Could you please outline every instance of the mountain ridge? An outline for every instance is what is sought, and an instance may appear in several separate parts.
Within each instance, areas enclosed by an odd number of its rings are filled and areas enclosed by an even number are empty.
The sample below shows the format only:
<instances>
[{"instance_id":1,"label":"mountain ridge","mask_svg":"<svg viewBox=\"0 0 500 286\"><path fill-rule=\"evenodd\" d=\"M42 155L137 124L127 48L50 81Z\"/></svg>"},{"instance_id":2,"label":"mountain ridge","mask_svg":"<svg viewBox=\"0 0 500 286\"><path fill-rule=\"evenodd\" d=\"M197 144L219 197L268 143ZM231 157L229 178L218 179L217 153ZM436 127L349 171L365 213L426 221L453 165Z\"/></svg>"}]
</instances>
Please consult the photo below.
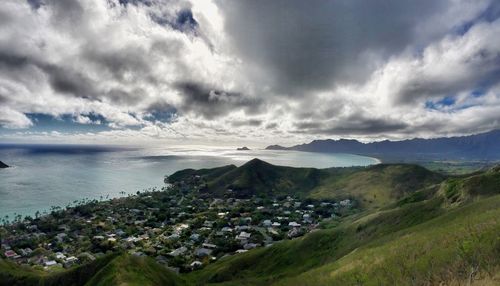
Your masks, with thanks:
<instances>
[{"instance_id":1,"label":"mountain ridge","mask_svg":"<svg viewBox=\"0 0 500 286\"><path fill-rule=\"evenodd\" d=\"M346 139L334 140L330 139L320 140L314 140L308 143L286 147L278 145L271 145L264 148L267 150L288 150L327 153L350 153L377 157L389 161L396 161L428 159L467 159L486 160L490 161L495 160L500 160L500 129L478 134L465 136L435 138L429 139L417 138L398 141L391 141L387 140L368 143L363 143L353 139Z\"/></svg>"}]
</instances>

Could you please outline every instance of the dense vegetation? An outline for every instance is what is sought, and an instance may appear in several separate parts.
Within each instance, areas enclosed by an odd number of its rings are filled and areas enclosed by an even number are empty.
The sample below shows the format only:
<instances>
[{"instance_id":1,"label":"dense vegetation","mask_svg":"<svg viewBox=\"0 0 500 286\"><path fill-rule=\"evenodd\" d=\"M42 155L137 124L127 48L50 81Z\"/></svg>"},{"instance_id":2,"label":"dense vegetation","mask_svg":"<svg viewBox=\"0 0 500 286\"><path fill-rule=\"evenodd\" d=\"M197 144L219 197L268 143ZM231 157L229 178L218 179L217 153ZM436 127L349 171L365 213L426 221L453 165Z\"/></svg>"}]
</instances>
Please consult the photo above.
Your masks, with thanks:
<instances>
[{"instance_id":1,"label":"dense vegetation","mask_svg":"<svg viewBox=\"0 0 500 286\"><path fill-rule=\"evenodd\" d=\"M243 197L248 197L256 194L261 195L275 196L291 194L317 199L330 199L355 198L365 207L380 207L390 202L398 199L414 191L444 181L444 176L430 171L417 165L403 164L383 164L366 167L338 168L325 169L303 168L296 168L272 165L258 159L253 159L240 167L230 166L212 169L190 170L185 170L175 173L168 180L173 183L178 183L189 180L191 176L199 176L206 181L205 187L202 191L213 196L222 196L229 189Z\"/></svg>"},{"instance_id":2,"label":"dense vegetation","mask_svg":"<svg viewBox=\"0 0 500 286\"><path fill-rule=\"evenodd\" d=\"M363 211L340 220L333 220L324 224L324 228L297 239L284 241L265 248L260 248L241 254L229 256L200 270L179 276L147 259L118 254L102 258L88 265L49 275L33 270L23 269L6 262L0 262L1 285L35 285L53 285L51 281L59 281L58 285L145 285L378 285L500 285L500 167L472 175L447 178L415 165L381 165L365 168L328 169L322 170L273 166L261 161L254 160L239 168L232 166L214 169L183 171L170 176L170 180L179 184L188 177L197 176L206 181L205 194L222 195L230 187L246 196L254 192L278 195L290 190L306 197L350 197L361 202Z\"/></svg>"}]
</instances>

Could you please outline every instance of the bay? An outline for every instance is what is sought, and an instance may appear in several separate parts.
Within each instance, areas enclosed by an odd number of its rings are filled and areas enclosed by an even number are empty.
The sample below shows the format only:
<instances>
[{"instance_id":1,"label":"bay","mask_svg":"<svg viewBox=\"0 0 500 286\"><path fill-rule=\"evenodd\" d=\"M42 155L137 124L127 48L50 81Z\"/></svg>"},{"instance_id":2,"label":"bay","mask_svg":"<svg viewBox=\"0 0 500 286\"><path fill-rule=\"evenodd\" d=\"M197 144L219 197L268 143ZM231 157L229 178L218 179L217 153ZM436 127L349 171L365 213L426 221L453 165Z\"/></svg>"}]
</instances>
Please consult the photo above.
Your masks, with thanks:
<instances>
[{"instance_id":1,"label":"bay","mask_svg":"<svg viewBox=\"0 0 500 286\"><path fill-rule=\"evenodd\" d=\"M49 211L51 206L65 206L75 201L86 199L104 199L122 196L155 187L162 187L164 176L185 168L209 168L232 164L239 166L255 157L273 164L287 166L325 168L332 167L365 166L378 163L378 159L350 154L325 154L291 151L258 150L238 151L233 149L198 146L186 147L171 146L167 147L143 147L137 148L110 146L46 145L0 145L0 160L13 167L0 170L0 218L8 215L11 220L16 215L33 215L37 211Z\"/></svg>"}]
</instances>

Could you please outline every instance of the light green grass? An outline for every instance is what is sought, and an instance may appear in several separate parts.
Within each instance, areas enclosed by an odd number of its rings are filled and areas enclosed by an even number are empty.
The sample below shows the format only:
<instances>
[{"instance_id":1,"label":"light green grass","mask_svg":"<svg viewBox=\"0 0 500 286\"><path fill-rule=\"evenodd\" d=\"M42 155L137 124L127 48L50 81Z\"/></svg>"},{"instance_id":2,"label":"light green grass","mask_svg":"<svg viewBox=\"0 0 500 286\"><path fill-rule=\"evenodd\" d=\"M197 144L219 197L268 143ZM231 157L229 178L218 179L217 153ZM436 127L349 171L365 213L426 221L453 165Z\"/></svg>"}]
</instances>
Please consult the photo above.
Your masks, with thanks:
<instances>
[{"instance_id":1,"label":"light green grass","mask_svg":"<svg viewBox=\"0 0 500 286\"><path fill-rule=\"evenodd\" d=\"M98 272L97 272L95 276L84 285L91 286L113 286L130 285L145 286L162 285L169 286L184 285L184 282L174 273L157 263L153 259L146 257L136 257L125 254L114 259Z\"/></svg>"},{"instance_id":2,"label":"light green grass","mask_svg":"<svg viewBox=\"0 0 500 286\"><path fill-rule=\"evenodd\" d=\"M390 235L382 241L375 241L365 245L336 261L327 264L289 279L279 281L272 285L418 285L461 284L466 285L469 281L482 284L500 285L499 272L500 268L500 195L492 198L475 202L462 208L453 210L427 222Z\"/></svg>"},{"instance_id":3,"label":"light green grass","mask_svg":"<svg viewBox=\"0 0 500 286\"><path fill-rule=\"evenodd\" d=\"M229 183L245 185L257 179L259 188L275 187L281 181L293 177L299 178L290 181L296 186L309 190L312 180L316 185L311 193L326 197L344 195L360 198L376 195L378 199L371 202L365 200L364 211L330 224L331 228L316 231L297 239L280 242L271 246L224 258L198 271L178 276L149 258L139 258L123 254L104 257L90 264L53 274L48 274L20 267L0 260L0 285L307 285L500 285L500 168L466 177L455 177L439 183L443 177L414 165L383 165L360 169L321 170L319 176L303 169L294 170L284 169L276 170L271 164L261 165L258 161L251 164L260 171L243 168L235 175L236 168L218 169L211 180L220 180L222 187Z\"/></svg>"}]
</instances>

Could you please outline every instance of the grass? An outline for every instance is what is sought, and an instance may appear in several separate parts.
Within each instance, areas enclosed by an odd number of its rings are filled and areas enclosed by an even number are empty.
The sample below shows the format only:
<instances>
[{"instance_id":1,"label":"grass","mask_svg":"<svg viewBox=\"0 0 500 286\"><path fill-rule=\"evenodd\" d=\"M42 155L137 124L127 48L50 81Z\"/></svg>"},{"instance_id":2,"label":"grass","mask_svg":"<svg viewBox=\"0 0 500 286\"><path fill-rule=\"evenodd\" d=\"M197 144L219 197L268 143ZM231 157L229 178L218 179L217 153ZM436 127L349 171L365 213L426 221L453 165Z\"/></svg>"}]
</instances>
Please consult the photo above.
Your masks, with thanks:
<instances>
[{"instance_id":1,"label":"grass","mask_svg":"<svg viewBox=\"0 0 500 286\"><path fill-rule=\"evenodd\" d=\"M488 171L467 176L447 178L414 165L383 165L366 168L314 170L272 166L264 162L255 161L243 168L230 167L202 170L216 187L232 185L250 188L253 181L260 191L280 192L281 184L301 190L304 196L334 197L351 196L365 202L364 211L331 224L325 223L328 228L309 233L303 237L276 243L270 247L256 249L245 253L226 257L197 271L179 276L171 272L151 259L119 254L107 256L87 265L51 274L21 268L16 265L0 260L0 285L307 285L500 285L500 168L493 168ZM191 176L197 171L190 171L185 176Z\"/></svg>"},{"instance_id":2,"label":"grass","mask_svg":"<svg viewBox=\"0 0 500 286\"><path fill-rule=\"evenodd\" d=\"M500 281L500 195L489 199L478 201L464 207L453 210L426 222L392 234L379 241L374 241L359 248L338 260L301 274L291 279L284 279L272 285L436 285L463 284L472 283L498 285Z\"/></svg>"},{"instance_id":3,"label":"grass","mask_svg":"<svg viewBox=\"0 0 500 286\"><path fill-rule=\"evenodd\" d=\"M500 172L496 169L478 175L448 180L441 185L435 185L414 192L384 208L371 210L347 219L335 228L318 231L295 240L278 243L268 248L256 250L224 259L201 270L190 274L189 278L197 285L353 285L408 285L459 284L477 280L487 284L498 285L500 261L500 194ZM442 192L449 185L454 191L466 194L468 199L457 202L450 210L448 199ZM382 168L382 172L387 172L387 168ZM394 176L401 179L405 176Z\"/></svg>"},{"instance_id":4,"label":"grass","mask_svg":"<svg viewBox=\"0 0 500 286\"><path fill-rule=\"evenodd\" d=\"M439 183L445 178L441 175L430 171L422 167L415 165L404 165L406 164L390 165L382 164L353 172L349 174L341 176L334 176L326 180L319 186L311 191L310 197L320 199L336 197L352 197L356 198L360 201L363 208L379 208L398 200L411 193L428 186Z\"/></svg>"},{"instance_id":5,"label":"grass","mask_svg":"<svg viewBox=\"0 0 500 286\"><path fill-rule=\"evenodd\" d=\"M440 199L419 203L383 212L372 213L369 219L360 219L353 221L345 222L336 228L317 231L309 234L301 238L276 244L268 248L264 248L227 258L217 263L207 266L204 270L193 273L191 278L201 285L208 283L249 283L249 278L256 285L267 285L273 282L308 271L339 259L365 244L397 231L416 225L441 214Z\"/></svg>"},{"instance_id":6,"label":"grass","mask_svg":"<svg viewBox=\"0 0 500 286\"><path fill-rule=\"evenodd\" d=\"M110 254L96 260L96 261L73 268L69 270L61 270L50 273L34 270L28 267L22 267L4 260L0 260L0 286L22 285L24 286L37 285L42 285L46 286L57 285L82 285L92 278L93 275L98 272L101 268L106 266L109 262L116 258L119 254Z\"/></svg>"},{"instance_id":7,"label":"grass","mask_svg":"<svg viewBox=\"0 0 500 286\"><path fill-rule=\"evenodd\" d=\"M253 159L240 167L233 169L226 173L216 178L211 178L208 182L208 192L219 194L230 188L242 197L249 197L253 195L275 195L302 194L318 185L323 178L327 176L326 172L322 170L310 168L295 168L279 166L275 166L257 159Z\"/></svg>"},{"instance_id":8,"label":"grass","mask_svg":"<svg viewBox=\"0 0 500 286\"><path fill-rule=\"evenodd\" d=\"M93 262L67 270L62 270L51 273L36 271L30 268L24 268L6 261L0 260L0 285L11 286L17 285L29 286L33 285L48 286L58 286L63 285L67 286L86 285L90 286L99 285L105 286L132 285L144 286L153 285L161 285L172 286L185 285L184 281L177 275L164 267L156 263L153 259L145 257L136 257L126 254L114 253L116 254L107 255Z\"/></svg>"},{"instance_id":9,"label":"grass","mask_svg":"<svg viewBox=\"0 0 500 286\"><path fill-rule=\"evenodd\" d=\"M100 286L137 285L146 286L161 285L170 286L183 285L185 284L179 276L157 263L153 259L146 257L137 257L124 254L114 259L103 268L91 279L84 285Z\"/></svg>"},{"instance_id":10,"label":"grass","mask_svg":"<svg viewBox=\"0 0 500 286\"><path fill-rule=\"evenodd\" d=\"M202 192L218 196L222 196L227 189L232 189L242 197L250 197L254 195L266 195L270 196L283 195L291 195L316 199L338 199L353 198L358 200L363 208L379 208L396 201L409 194L424 187L439 183L444 180L445 176L430 171L417 165L401 164L390 165L384 164L368 167L337 168L325 169L303 168L296 168L280 166L275 166L257 159L254 159L239 167L229 166L211 169L193 170L184 170L173 174L169 179L173 182L187 180L194 175L202 176L205 180L206 186Z\"/></svg>"}]
</instances>

